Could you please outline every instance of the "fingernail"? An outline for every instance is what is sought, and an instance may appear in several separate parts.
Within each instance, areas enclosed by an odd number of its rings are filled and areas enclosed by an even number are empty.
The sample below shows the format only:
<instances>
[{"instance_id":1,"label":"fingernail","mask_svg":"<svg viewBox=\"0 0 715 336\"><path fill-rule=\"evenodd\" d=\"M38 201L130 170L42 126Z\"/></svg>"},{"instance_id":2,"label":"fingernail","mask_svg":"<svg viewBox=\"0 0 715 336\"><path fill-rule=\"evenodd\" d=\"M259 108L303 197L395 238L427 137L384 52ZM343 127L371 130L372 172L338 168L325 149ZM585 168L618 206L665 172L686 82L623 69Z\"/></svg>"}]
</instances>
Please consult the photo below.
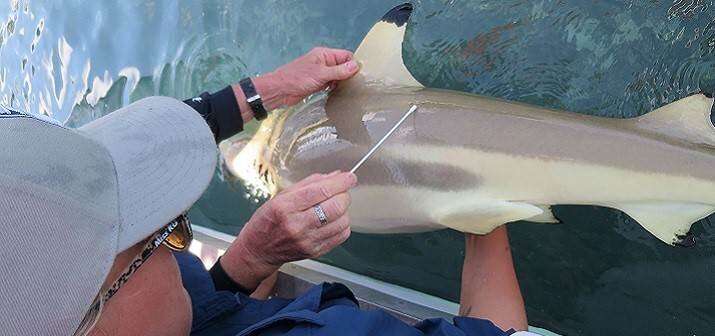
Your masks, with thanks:
<instances>
[{"instance_id":1,"label":"fingernail","mask_svg":"<svg viewBox=\"0 0 715 336\"><path fill-rule=\"evenodd\" d=\"M346 68L351 72L353 72L357 70L358 68L358 64L356 61L352 60L346 63Z\"/></svg>"},{"instance_id":2,"label":"fingernail","mask_svg":"<svg viewBox=\"0 0 715 336\"><path fill-rule=\"evenodd\" d=\"M355 187L356 186L358 181L357 176L353 173L349 173L348 171L348 178L349 178L351 183L351 187Z\"/></svg>"}]
</instances>

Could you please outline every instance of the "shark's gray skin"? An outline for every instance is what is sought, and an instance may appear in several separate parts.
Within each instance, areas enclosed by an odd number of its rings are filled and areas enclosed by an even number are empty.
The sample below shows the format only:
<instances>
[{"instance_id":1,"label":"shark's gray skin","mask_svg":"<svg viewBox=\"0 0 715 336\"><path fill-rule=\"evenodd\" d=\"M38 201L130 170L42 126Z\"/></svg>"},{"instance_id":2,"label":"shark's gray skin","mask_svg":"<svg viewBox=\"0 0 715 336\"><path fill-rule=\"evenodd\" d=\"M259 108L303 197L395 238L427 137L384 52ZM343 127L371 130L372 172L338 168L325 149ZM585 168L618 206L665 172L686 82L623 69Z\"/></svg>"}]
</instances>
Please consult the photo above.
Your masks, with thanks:
<instances>
[{"instance_id":1,"label":"shark's gray skin","mask_svg":"<svg viewBox=\"0 0 715 336\"><path fill-rule=\"evenodd\" d=\"M459 92L425 88L407 70L402 59L402 41L413 6L406 4L392 10L372 28L354 55L361 64L361 73L327 95L319 95L294 108L274 114L261 127L252 139L222 147L227 165L233 174L263 186L272 194L314 173L349 170L414 103L418 109L358 172L359 186L352 191L353 204L350 213L354 231L374 233L416 232L450 228L465 232L484 234L505 223L514 221L557 222L549 208L556 204L583 204L604 206L623 210L659 239L671 245L692 243L687 235L692 224L715 211L715 129L709 119L714 99L701 95L690 96L635 119L610 119L558 111Z\"/></svg>"}]
</instances>

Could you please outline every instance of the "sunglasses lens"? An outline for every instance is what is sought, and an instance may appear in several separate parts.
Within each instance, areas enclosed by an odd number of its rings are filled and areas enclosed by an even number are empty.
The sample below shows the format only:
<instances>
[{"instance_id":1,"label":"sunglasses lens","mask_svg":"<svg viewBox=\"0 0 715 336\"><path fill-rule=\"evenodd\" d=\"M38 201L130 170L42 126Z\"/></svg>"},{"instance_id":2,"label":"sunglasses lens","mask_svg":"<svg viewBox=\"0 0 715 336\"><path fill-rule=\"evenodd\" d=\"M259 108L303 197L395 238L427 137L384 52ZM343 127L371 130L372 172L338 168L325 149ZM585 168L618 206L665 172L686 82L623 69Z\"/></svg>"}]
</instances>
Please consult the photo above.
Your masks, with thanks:
<instances>
[{"instance_id":1,"label":"sunglasses lens","mask_svg":"<svg viewBox=\"0 0 715 336\"><path fill-rule=\"evenodd\" d=\"M189 247L190 243L193 238L193 234L188 220L185 216L180 220L180 224L172 232L167 238L164 242L164 244L173 250L178 251L184 251Z\"/></svg>"},{"instance_id":2,"label":"sunglasses lens","mask_svg":"<svg viewBox=\"0 0 715 336\"><path fill-rule=\"evenodd\" d=\"M77 330L75 331L74 336L84 336L88 334L96 324L98 321L101 313L102 307L102 303L98 295L94 300L88 311L86 313Z\"/></svg>"}]
</instances>

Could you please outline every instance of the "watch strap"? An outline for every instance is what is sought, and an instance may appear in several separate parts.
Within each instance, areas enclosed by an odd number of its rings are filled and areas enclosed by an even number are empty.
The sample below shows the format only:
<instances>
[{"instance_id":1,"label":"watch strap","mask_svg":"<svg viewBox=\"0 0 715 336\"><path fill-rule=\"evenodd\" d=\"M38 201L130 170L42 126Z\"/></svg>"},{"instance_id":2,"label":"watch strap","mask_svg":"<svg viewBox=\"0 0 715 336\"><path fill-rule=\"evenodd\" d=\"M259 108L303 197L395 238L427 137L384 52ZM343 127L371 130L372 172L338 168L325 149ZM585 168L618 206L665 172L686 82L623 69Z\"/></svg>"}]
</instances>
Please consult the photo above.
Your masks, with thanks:
<instances>
[{"instance_id":1,"label":"watch strap","mask_svg":"<svg viewBox=\"0 0 715 336\"><path fill-rule=\"evenodd\" d=\"M258 94L254 84L251 78L245 78L238 82L246 97L247 102L251 109L253 113L255 119L260 120L264 120L267 116L267 111L264 106L261 96Z\"/></svg>"}]
</instances>

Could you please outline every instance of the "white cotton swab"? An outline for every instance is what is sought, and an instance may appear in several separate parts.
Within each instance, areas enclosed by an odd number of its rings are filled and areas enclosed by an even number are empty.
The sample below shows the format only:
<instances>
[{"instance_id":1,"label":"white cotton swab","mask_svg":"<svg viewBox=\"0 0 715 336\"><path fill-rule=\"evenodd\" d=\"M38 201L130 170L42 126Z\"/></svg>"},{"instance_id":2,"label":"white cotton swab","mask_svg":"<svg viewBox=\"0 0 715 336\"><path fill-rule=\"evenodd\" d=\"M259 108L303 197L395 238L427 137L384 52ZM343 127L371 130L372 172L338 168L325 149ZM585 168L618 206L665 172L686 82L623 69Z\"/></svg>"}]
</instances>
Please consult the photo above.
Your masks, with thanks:
<instances>
[{"instance_id":1,"label":"white cotton swab","mask_svg":"<svg viewBox=\"0 0 715 336\"><path fill-rule=\"evenodd\" d=\"M388 131L386 135L377 142L360 161L358 161L356 165L350 170L351 173L355 173L370 157L387 139L388 137L392 135L403 122L413 113L417 110L417 105L413 105L402 118Z\"/></svg>"}]
</instances>

